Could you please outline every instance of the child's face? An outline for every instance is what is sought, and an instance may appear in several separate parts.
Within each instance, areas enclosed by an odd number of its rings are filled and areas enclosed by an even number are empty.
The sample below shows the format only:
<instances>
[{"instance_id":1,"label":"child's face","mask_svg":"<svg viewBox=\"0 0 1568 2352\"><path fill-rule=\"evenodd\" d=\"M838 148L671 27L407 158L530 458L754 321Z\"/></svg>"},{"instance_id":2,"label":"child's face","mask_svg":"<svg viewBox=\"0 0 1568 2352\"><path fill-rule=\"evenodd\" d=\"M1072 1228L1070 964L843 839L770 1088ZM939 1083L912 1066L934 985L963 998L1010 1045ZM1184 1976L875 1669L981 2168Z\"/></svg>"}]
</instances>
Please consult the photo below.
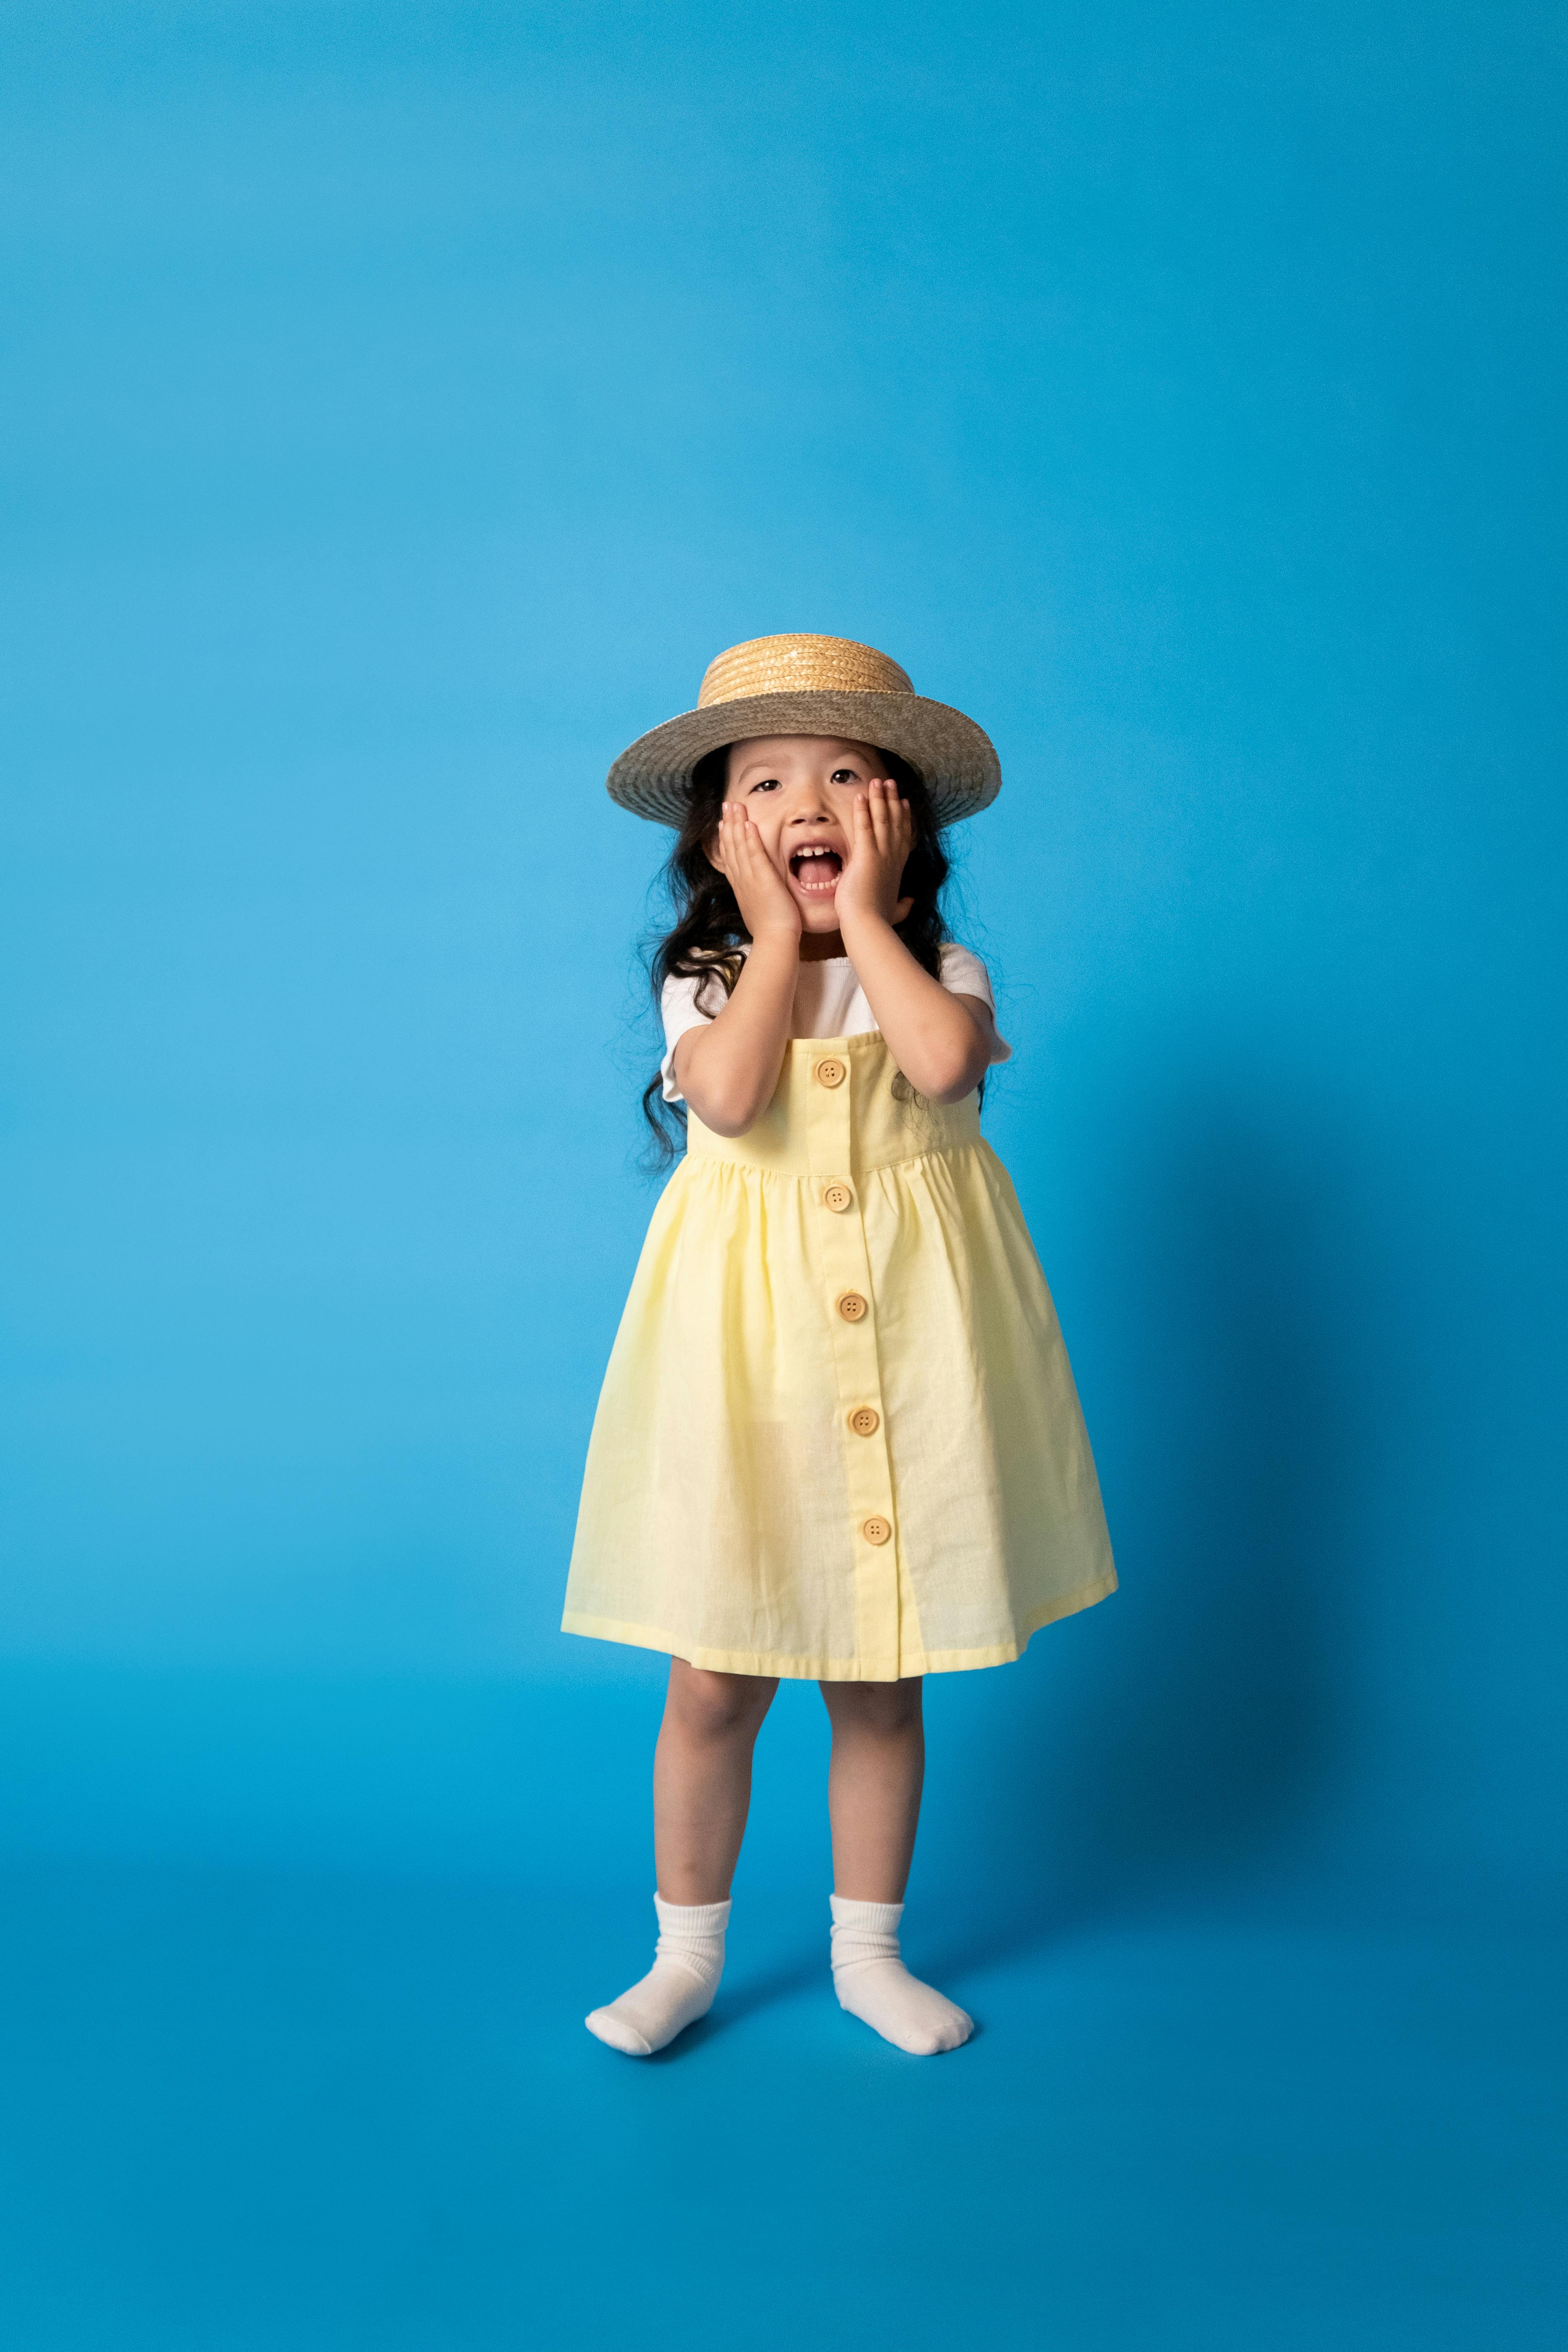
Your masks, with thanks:
<instances>
[{"instance_id":1,"label":"child's face","mask_svg":"<svg viewBox=\"0 0 1568 2352\"><path fill-rule=\"evenodd\" d=\"M834 901L850 844L854 800L882 770L874 748L847 740L790 736L741 740L730 749L725 799L742 801L767 853L784 877L800 908L804 930L822 934L838 929Z\"/></svg>"}]
</instances>

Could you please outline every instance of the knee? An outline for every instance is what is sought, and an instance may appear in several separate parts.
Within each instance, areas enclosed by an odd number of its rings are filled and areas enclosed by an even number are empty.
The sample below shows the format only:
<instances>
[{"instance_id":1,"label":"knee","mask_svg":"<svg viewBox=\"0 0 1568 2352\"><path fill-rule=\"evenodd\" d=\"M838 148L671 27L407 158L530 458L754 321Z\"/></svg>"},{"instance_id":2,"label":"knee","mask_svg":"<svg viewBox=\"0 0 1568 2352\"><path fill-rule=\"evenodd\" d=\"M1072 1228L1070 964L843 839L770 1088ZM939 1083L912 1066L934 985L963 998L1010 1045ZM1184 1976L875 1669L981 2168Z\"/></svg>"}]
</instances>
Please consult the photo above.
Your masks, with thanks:
<instances>
[{"instance_id":1,"label":"knee","mask_svg":"<svg viewBox=\"0 0 1568 2352\"><path fill-rule=\"evenodd\" d=\"M889 1683L843 1684L825 1686L824 1693L834 1728L875 1738L896 1738L907 1736L921 1721L922 1685L919 1677Z\"/></svg>"},{"instance_id":2,"label":"knee","mask_svg":"<svg viewBox=\"0 0 1568 2352\"><path fill-rule=\"evenodd\" d=\"M700 1739L721 1739L759 1728L777 1685L761 1678L692 1668L680 1660L672 1663L668 1705L682 1730Z\"/></svg>"}]
</instances>

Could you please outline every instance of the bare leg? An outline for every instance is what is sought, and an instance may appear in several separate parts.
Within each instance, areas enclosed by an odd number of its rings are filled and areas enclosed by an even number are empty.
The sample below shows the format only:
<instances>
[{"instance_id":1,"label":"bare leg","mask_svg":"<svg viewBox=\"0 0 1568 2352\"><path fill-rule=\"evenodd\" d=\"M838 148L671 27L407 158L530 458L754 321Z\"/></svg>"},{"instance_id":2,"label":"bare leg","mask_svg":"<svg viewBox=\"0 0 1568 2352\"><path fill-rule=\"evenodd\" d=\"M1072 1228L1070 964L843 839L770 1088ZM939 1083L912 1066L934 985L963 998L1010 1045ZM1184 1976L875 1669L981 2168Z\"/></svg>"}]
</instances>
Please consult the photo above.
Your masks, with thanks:
<instances>
[{"instance_id":1,"label":"bare leg","mask_svg":"<svg viewBox=\"0 0 1568 2352\"><path fill-rule=\"evenodd\" d=\"M647 2057L660 2050L710 2008L721 1973L730 1887L748 1814L754 1738L776 1691L776 1680L697 1670L676 1657L671 1663L666 1708L656 1751L654 1780L658 1933L653 1969L615 2001L590 2013L584 2023L598 2039L628 2055Z\"/></svg>"},{"instance_id":2,"label":"bare leg","mask_svg":"<svg viewBox=\"0 0 1568 2352\"><path fill-rule=\"evenodd\" d=\"M832 1725L829 1800L836 1891L849 1899L898 1904L903 1900L913 1853L924 1772L922 1682L917 1677L891 1683L823 1683L820 1686Z\"/></svg>"},{"instance_id":3,"label":"bare leg","mask_svg":"<svg viewBox=\"0 0 1568 2352\"><path fill-rule=\"evenodd\" d=\"M658 1893L668 1903L688 1906L722 1902L728 1897L748 1815L754 1740L776 1692L777 1679L699 1670L672 1657L665 1712L656 1750L654 1778L656 1862Z\"/></svg>"},{"instance_id":4,"label":"bare leg","mask_svg":"<svg viewBox=\"0 0 1568 2352\"><path fill-rule=\"evenodd\" d=\"M842 2008L871 2025L883 2038L912 2054L934 2054L958 2047L973 2033L973 2021L962 2009L910 1973L900 1957L899 1929L917 1828L924 1765L921 1683L912 1678L891 1684L825 1683L821 1685L834 1730L829 1790L835 1868L832 1946L833 1983Z\"/></svg>"}]
</instances>

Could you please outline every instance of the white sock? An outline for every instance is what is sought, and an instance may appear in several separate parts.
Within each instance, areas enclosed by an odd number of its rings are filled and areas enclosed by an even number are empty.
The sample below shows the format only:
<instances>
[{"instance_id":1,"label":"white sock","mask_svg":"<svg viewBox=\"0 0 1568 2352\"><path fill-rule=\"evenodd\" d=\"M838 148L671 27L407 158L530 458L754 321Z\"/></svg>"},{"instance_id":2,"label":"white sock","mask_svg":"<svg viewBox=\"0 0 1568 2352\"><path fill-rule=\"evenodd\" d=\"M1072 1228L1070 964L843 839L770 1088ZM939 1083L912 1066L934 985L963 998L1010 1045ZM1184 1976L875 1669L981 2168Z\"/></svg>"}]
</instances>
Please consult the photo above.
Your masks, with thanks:
<instances>
[{"instance_id":1,"label":"white sock","mask_svg":"<svg viewBox=\"0 0 1568 2352\"><path fill-rule=\"evenodd\" d=\"M911 2054L933 2054L959 2047L973 2032L973 2020L937 1990L911 1975L900 1958L898 1930L904 1905L862 1902L834 1895L829 1898L832 1916L831 1954L834 1985L842 2008L872 2026L882 2037Z\"/></svg>"},{"instance_id":2,"label":"white sock","mask_svg":"<svg viewBox=\"0 0 1568 2352\"><path fill-rule=\"evenodd\" d=\"M679 1906L654 1895L659 1929L653 1969L615 2001L590 2013L584 2021L589 2031L605 2043L629 2055L650 2056L710 2008L722 1970L730 1901L706 1906Z\"/></svg>"}]
</instances>

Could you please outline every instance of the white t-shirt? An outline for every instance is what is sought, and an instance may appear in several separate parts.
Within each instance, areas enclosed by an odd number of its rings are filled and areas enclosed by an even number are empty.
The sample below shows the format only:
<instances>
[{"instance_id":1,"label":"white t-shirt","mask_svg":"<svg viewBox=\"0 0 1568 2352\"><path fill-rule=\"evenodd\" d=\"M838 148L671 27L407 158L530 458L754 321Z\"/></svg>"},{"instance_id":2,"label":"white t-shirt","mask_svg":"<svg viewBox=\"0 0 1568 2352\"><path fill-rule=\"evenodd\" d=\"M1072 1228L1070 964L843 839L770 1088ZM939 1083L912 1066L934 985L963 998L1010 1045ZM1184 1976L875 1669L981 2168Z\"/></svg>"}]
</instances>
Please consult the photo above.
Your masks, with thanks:
<instances>
[{"instance_id":1,"label":"white t-shirt","mask_svg":"<svg viewBox=\"0 0 1568 2352\"><path fill-rule=\"evenodd\" d=\"M847 1036L874 1031L879 1026L849 958L842 957L800 963L790 1034L796 1038ZM687 1032L709 1024L728 1002L721 978L710 973L700 978L675 977L665 982L660 1000L667 1049L661 1065L663 1098L673 1103L683 1099L673 1072L675 1045ZM985 967L979 958L955 943L944 942L940 950L942 984L951 992L977 997L994 1013L994 998ZM994 1064L1010 1058L1011 1046L996 1035L990 1058ZM750 943L739 943L737 950L743 957Z\"/></svg>"}]
</instances>

